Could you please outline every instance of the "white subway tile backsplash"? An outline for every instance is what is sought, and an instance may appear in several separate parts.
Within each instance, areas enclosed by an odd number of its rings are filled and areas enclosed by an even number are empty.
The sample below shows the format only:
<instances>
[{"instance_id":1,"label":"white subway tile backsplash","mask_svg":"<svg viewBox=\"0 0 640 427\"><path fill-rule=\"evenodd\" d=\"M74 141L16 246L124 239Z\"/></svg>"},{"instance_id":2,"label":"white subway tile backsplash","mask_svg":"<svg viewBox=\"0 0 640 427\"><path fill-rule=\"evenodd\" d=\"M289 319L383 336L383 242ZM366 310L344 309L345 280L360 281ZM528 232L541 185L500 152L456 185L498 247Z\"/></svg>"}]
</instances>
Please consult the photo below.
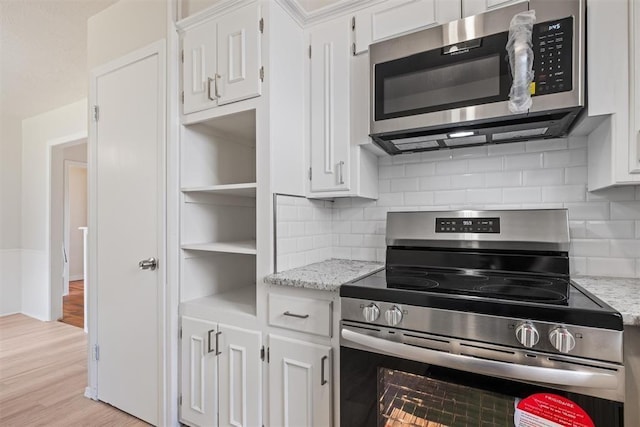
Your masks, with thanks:
<instances>
[{"instance_id":1,"label":"white subway tile backsplash","mask_svg":"<svg viewBox=\"0 0 640 427\"><path fill-rule=\"evenodd\" d=\"M427 192L421 191L419 192L412 192L406 193L404 198L406 205L411 206L417 206L434 205L434 192Z\"/></svg>"},{"instance_id":2,"label":"white subway tile backsplash","mask_svg":"<svg viewBox=\"0 0 640 427\"><path fill-rule=\"evenodd\" d=\"M596 239L574 239L572 238L570 251L570 255L581 257L601 257L610 255L610 246L608 240Z\"/></svg>"},{"instance_id":3,"label":"white subway tile backsplash","mask_svg":"<svg viewBox=\"0 0 640 427\"><path fill-rule=\"evenodd\" d=\"M451 189L451 176L429 176L427 177L421 177L419 181L419 188L421 191L428 190L434 190Z\"/></svg>"},{"instance_id":4,"label":"white subway tile backsplash","mask_svg":"<svg viewBox=\"0 0 640 427\"><path fill-rule=\"evenodd\" d=\"M406 178L402 179L391 179L391 192L418 191L419 185L419 178Z\"/></svg>"},{"instance_id":5,"label":"white subway tile backsplash","mask_svg":"<svg viewBox=\"0 0 640 427\"><path fill-rule=\"evenodd\" d=\"M488 152L489 156L506 155L521 153L525 152L525 142L520 142L516 143L500 144L492 145L488 146Z\"/></svg>"},{"instance_id":6,"label":"white subway tile backsplash","mask_svg":"<svg viewBox=\"0 0 640 427\"><path fill-rule=\"evenodd\" d=\"M578 166L576 167L570 167L565 169L565 184L582 184L587 182L587 178L588 174L586 166Z\"/></svg>"},{"instance_id":7,"label":"white subway tile backsplash","mask_svg":"<svg viewBox=\"0 0 640 427\"><path fill-rule=\"evenodd\" d=\"M448 175L466 173L468 169L468 160L452 160L450 161L444 161L436 163L436 174L441 175Z\"/></svg>"},{"instance_id":8,"label":"white subway tile backsplash","mask_svg":"<svg viewBox=\"0 0 640 427\"><path fill-rule=\"evenodd\" d=\"M542 188L542 198L543 202L573 202L585 200L585 194L586 190L585 185L567 185L563 186L551 186Z\"/></svg>"},{"instance_id":9,"label":"white subway tile backsplash","mask_svg":"<svg viewBox=\"0 0 640 427\"><path fill-rule=\"evenodd\" d=\"M404 204L404 193L400 192L393 192L391 193L380 193L378 199L376 203L377 206L396 206ZM409 194L411 193L406 193Z\"/></svg>"},{"instance_id":10,"label":"white subway tile backsplash","mask_svg":"<svg viewBox=\"0 0 640 427\"><path fill-rule=\"evenodd\" d=\"M542 169L540 170L529 170L523 172L523 181L525 186L541 186L560 185L564 184L564 177L565 169Z\"/></svg>"},{"instance_id":11,"label":"white subway tile backsplash","mask_svg":"<svg viewBox=\"0 0 640 427\"><path fill-rule=\"evenodd\" d=\"M451 189L457 189L480 188L485 186L485 174L475 173L477 174L465 174L455 175L451 176Z\"/></svg>"},{"instance_id":12,"label":"white subway tile backsplash","mask_svg":"<svg viewBox=\"0 0 640 427\"><path fill-rule=\"evenodd\" d=\"M635 225L633 221L587 221L586 225L587 233L587 237L593 238L612 239L630 239L634 234Z\"/></svg>"},{"instance_id":13,"label":"white subway tile backsplash","mask_svg":"<svg viewBox=\"0 0 640 427\"><path fill-rule=\"evenodd\" d=\"M399 165L379 166L379 177L382 179L401 178L405 176L405 166L403 164Z\"/></svg>"},{"instance_id":14,"label":"white subway tile backsplash","mask_svg":"<svg viewBox=\"0 0 640 427\"><path fill-rule=\"evenodd\" d=\"M610 255L616 257L624 257L635 258L640 257L640 240L632 239L616 239L610 241Z\"/></svg>"},{"instance_id":15,"label":"white subway tile backsplash","mask_svg":"<svg viewBox=\"0 0 640 427\"><path fill-rule=\"evenodd\" d=\"M506 172L487 173L485 176L485 183L487 187L517 187L521 186L523 181L522 177L523 173L522 171L508 171Z\"/></svg>"},{"instance_id":16,"label":"white subway tile backsplash","mask_svg":"<svg viewBox=\"0 0 640 427\"><path fill-rule=\"evenodd\" d=\"M529 188L503 188L503 203L532 203L541 201L541 189L536 187Z\"/></svg>"},{"instance_id":17,"label":"white subway tile backsplash","mask_svg":"<svg viewBox=\"0 0 640 427\"><path fill-rule=\"evenodd\" d=\"M456 204L461 204L465 203L466 199L466 190L452 190L450 191L438 191L434 192L434 200L435 204L444 205Z\"/></svg>"},{"instance_id":18,"label":"white subway tile backsplash","mask_svg":"<svg viewBox=\"0 0 640 427\"><path fill-rule=\"evenodd\" d=\"M502 189L470 189L466 191L466 202L474 204L483 203L498 203L502 202Z\"/></svg>"},{"instance_id":19,"label":"white subway tile backsplash","mask_svg":"<svg viewBox=\"0 0 640 427\"><path fill-rule=\"evenodd\" d=\"M542 163L543 153L531 153L529 154L524 154L509 156L505 157L504 170L519 170L536 169L542 167Z\"/></svg>"},{"instance_id":20,"label":"white subway tile backsplash","mask_svg":"<svg viewBox=\"0 0 640 427\"><path fill-rule=\"evenodd\" d=\"M609 219L609 204L604 202L579 202L575 203L565 203L564 205L568 210L569 219L574 220L605 220Z\"/></svg>"},{"instance_id":21,"label":"white subway tile backsplash","mask_svg":"<svg viewBox=\"0 0 640 427\"><path fill-rule=\"evenodd\" d=\"M468 164L468 171L472 173L475 172L481 172L498 171L502 170L503 166L503 157L482 157L484 158L469 159Z\"/></svg>"},{"instance_id":22,"label":"white subway tile backsplash","mask_svg":"<svg viewBox=\"0 0 640 427\"><path fill-rule=\"evenodd\" d=\"M574 166L583 166L587 165L587 149L571 149L573 150L552 151L543 153L543 164L545 168L565 167Z\"/></svg>"},{"instance_id":23,"label":"white subway tile backsplash","mask_svg":"<svg viewBox=\"0 0 640 427\"><path fill-rule=\"evenodd\" d=\"M379 197L377 201L361 199L339 198L333 203L329 201L308 201L302 198L279 196L277 210L278 269L293 268L303 261L309 263L331 257L385 261L385 236L387 211L470 209L539 209L568 208L571 244L570 263L572 274L581 274L640 277L640 186L613 188L591 193L587 192L587 144L584 136L563 140L512 143L467 149L445 150L379 158Z\"/></svg>"},{"instance_id":24,"label":"white subway tile backsplash","mask_svg":"<svg viewBox=\"0 0 640 427\"><path fill-rule=\"evenodd\" d=\"M590 257L587 261L587 274L594 276L605 276L628 277L634 277L636 273L635 260L634 258L598 258Z\"/></svg>"},{"instance_id":25,"label":"white subway tile backsplash","mask_svg":"<svg viewBox=\"0 0 640 427\"><path fill-rule=\"evenodd\" d=\"M635 219L640 218L640 201L631 201L627 202L611 202L611 219L614 220Z\"/></svg>"},{"instance_id":26,"label":"white subway tile backsplash","mask_svg":"<svg viewBox=\"0 0 640 427\"><path fill-rule=\"evenodd\" d=\"M410 164L406 165L405 174L406 177L418 177L434 175L435 173L435 163L418 163L416 164Z\"/></svg>"},{"instance_id":27,"label":"white subway tile backsplash","mask_svg":"<svg viewBox=\"0 0 640 427\"><path fill-rule=\"evenodd\" d=\"M546 139L548 140L543 140L527 141L525 144L525 148L527 152L544 152L552 150L562 150L567 148L568 144L567 139Z\"/></svg>"}]
</instances>

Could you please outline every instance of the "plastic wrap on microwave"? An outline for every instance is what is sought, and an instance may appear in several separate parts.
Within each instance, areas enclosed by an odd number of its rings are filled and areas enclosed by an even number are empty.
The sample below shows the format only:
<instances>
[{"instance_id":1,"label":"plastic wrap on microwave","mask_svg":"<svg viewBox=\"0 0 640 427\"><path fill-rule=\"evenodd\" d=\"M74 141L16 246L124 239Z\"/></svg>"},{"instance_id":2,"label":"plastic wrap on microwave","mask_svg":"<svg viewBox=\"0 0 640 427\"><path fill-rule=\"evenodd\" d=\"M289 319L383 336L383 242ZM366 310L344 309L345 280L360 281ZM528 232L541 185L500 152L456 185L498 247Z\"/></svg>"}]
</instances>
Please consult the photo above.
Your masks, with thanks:
<instances>
[{"instance_id":1,"label":"plastic wrap on microwave","mask_svg":"<svg viewBox=\"0 0 640 427\"><path fill-rule=\"evenodd\" d=\"M535 10L529 10L529 11L518 13L511 19L508 41L506 47L508 54L513 81L509 97L509 110L513 113L522 113L527 112L532 103L530 88L534 76L533 69L532 30L536 19Z\"/></svg>"}]
</instances>

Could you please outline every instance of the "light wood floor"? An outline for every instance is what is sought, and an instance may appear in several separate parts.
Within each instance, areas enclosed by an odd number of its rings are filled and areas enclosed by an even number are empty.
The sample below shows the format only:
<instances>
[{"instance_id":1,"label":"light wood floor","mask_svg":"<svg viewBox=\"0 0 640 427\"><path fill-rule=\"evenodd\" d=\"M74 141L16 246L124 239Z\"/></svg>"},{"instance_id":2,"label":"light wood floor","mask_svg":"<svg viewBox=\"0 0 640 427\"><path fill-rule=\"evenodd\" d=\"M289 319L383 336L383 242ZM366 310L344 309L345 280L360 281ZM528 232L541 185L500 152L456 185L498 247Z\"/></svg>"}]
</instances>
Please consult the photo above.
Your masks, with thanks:
<instances>
[{"instance_id":1,"label":"light wood floor","mask_svg":"<svg viewBox=\"0 0 640 427\"><path fill-rule=\"evenodd\" d=\"M73 281L69 282L69 291L68 295L63 297L63 317L60 321L80 328L84 328L84 283L83 279L78 281Z\"/></svg>"},{"instance_id":2,"label":"light wood floor","mask_svg":"<svg viewBox=\"0 0 640 427\"><path fill-rule=\"evenodd\" d=\"M43 426L147 426L147 424L109 405L84 398L84 390L87 384L86 375L86 336L82 329L59 322L43 322L18 314L0 318L0 426L18 426L22 427Z\"/></svg>"}]
</instances>

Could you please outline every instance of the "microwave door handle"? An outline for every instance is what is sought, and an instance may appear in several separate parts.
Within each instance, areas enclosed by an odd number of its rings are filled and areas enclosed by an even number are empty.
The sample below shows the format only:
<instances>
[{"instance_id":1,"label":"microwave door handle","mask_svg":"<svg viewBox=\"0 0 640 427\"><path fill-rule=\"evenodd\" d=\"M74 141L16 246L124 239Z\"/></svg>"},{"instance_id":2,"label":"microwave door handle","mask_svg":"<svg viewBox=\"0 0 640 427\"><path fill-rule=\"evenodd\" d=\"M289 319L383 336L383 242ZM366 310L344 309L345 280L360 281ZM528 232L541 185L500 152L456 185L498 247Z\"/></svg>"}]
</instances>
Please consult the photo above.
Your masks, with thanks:
<instances>
[{"instance_id":1,"label":"microwave door handle","mask_svg":"<svg viewBox=\"0 0 640 427\"><path fill-rule=\"evenodd\" d=\"M341 333L343 339L353 342L372 349L376 354L381 352L406 359L489 376L495 376L507 379L520 380L555 385L610 389L616 389L619 384L615 375L583 371L574 371L523 365L483 359L431 350L379 338L342 328Z\"/></svg>"}]
</instances>

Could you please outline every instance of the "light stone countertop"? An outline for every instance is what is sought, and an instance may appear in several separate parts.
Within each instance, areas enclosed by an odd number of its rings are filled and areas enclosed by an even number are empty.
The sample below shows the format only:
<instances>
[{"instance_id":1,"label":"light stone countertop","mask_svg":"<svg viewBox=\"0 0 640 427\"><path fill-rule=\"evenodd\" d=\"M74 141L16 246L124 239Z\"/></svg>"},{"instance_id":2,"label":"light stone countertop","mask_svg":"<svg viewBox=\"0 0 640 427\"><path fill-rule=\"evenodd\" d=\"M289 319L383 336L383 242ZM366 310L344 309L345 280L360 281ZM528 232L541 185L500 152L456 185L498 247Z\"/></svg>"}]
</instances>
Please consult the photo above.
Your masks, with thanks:
<instances>
[{"instance_id":1,"label":"light stone countertop","mask_svg":"<svg viewBox=\"0 0 640 427\"><path fill-rule=\"evenodd\" d=\"M381 270L384 268L384 264L377 262L359 261L339 259L328 260L270 275L265 278L265 283L276 285L298 287L321 290L332 291L338 290L341 285L347 283L357 280L363 277Z\"/></svg>"},{"instance_id":2,"label":"light stone countertop","mask_svg":"<svg viewBox=\"0 0 640 427\"><path fill-rule=\"evenodd\" d=\"M605 277L583 276L572 276L572 280L608 304L622 314L624 325L629 325L640 326L640 279L636 278L621 278Z\"/></svg>"}]
</instances>

